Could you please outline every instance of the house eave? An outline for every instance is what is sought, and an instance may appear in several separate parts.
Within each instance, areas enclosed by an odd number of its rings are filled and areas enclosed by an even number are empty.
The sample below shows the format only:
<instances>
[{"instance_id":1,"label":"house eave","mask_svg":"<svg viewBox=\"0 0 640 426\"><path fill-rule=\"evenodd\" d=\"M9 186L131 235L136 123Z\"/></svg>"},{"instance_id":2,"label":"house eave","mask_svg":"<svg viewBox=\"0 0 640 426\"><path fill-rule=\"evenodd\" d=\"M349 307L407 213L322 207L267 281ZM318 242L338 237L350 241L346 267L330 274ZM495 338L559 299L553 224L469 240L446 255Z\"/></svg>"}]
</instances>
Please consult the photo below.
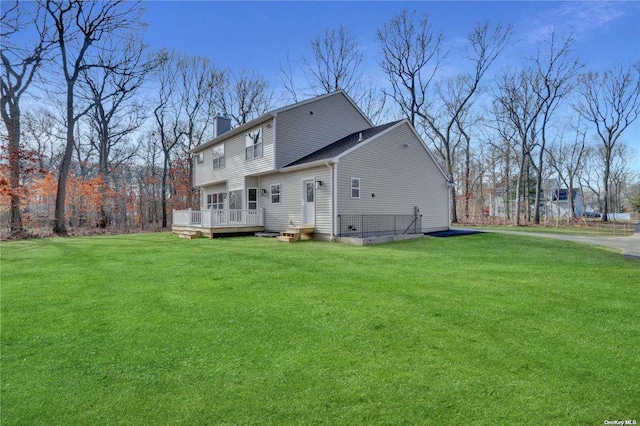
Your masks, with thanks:
<instances>
[{"instance_id":1,"label":"house eave","mask_svg":"<svg viewBox=\"0 0 640 426\"><path fill-rule=\"evenodd\" d=\"M282 173L299 170L331 164L337 163L337 158L327 158L325 159L321 159L306 163L291 166L287 166L277 170Z\"/></svg>"},{"instance_id":2,"label":"house eave","mask_svg":"<svg viewBox=\"0 0 640 426\"><path fill-rule=\"evenodd\" d=\"M216 138L204 143L197 146L191 150L191 153L194 154L199 152L209 147L217 144L229 138L239 134L249 129L258 125L266 122L270 120L276 116L276 112L269 112L257 118L237 127L232 129Z\"/></svg>"}]
</instances>

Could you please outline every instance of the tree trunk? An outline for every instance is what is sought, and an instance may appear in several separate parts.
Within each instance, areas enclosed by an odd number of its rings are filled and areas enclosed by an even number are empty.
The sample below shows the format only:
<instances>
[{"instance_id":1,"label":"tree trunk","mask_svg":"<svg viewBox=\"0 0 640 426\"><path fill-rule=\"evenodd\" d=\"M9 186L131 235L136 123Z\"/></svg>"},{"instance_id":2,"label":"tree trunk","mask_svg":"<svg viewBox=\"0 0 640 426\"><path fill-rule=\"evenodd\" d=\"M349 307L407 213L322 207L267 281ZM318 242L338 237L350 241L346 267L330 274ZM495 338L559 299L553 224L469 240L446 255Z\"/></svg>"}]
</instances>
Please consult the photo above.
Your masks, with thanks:
<instances>
[{"instance_id":1,"label":"tree trunk","mask_svg":"<svg viewBox=\"0 0 640 426\"><path fill-rule=\"evenodd\" d=\"M522 157L520 161L519 170L517 181L516 192L516 197L515 204L516 202L515 221L515 225L520 227L521 223L520 215L521 213L521 202L522 194L523 180L525 172L526 155L526 151L524 148L522 151Z\"/></svg>"},{"instance_id":2,"label":"tree trunk","mask_svg":"<svg viewBox=\"0 0 640 426\"><path fill-rule=\"evenodd\" d=\"M167 180L169 165L169 157L168 153L165 153L165 157L164 161L162 178L161 189L161 207L162 225L162 229L167 229Z\"/></svg>"},{"instance_id":3,"label":"tree trunk","mask_svg":"<svg viewBox=\"0 0 640 426\"><path fill-rule=\"evenodd\" d=\"M20 198L19 194L20 188L20 176L21 172L20 165L20 109L16 104L10 105L11 117L7 117L9 121L5 121L8 133L9 178L10 182L11 197L10 202L10 215L9 219L10 233L11 237L18 237L24 233L20 208Z\"/></svg>"},{"instance_id":4,"label":"tree trunk","mask_svg":"<svg viewBox=\"0 0 640 426\"><path fill-rule=\"evenodd\" d=\"M74 84L69 83L67 90L67 95L66 118L67 122L66 143L65 153L62 160L58 177L58 181L55 205L55 214L53 228L53 232L61 236L67 236L67 230L65 220L65 210L66 190L67 180L71 164L72 155L74 146L74 136L73 132L75 127L74 108Z\"/></svg>"},{"instance_id":5,"label":"tree trunk","mask_svg":"<svg viewBox=\"0 0 640 426\"><path fill-rule=\"evenodd\" d=\"M604 190L604 196L602 213L601 222L608 222L609 200L609 180L610 174L611 152L611 148L607 145L605 155L605 163L603 180Z\"/></svg>"}]
</instances>

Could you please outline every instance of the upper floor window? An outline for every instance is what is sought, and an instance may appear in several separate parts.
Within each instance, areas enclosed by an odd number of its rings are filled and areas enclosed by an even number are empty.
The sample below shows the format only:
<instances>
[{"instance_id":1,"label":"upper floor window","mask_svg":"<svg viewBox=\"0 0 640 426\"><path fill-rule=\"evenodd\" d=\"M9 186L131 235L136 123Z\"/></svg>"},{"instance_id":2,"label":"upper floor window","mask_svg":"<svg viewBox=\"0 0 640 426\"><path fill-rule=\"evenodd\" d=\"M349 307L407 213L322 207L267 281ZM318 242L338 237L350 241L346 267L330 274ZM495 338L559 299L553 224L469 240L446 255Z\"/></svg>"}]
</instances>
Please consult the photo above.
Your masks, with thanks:
<instances>
[{"instance_id":1,"label":"upper floor window","mask_svg":"<svg viewBox=\"0 0 640 426\"><path fill-rule=\"evenodd\" d=\"M219 144L221 145L214 146L213 149L213 169L217 169L224 168L225 166L225 161L224 144Z\"/></svg>"},{"instance_id":2,"label":"upper floor window","mask_svg":"<svg viewBox=\"0 0 640 426\"><path fill-rule=\"evenodd\" d=\"M249 160L262 157L263 153L262 128L254 131L247 134L245 139L246 143L246 159Z\"/></svg>"},{"instance_id":3,"label":"upper floor window","mask_svg":"<svg viewBox=\"0 0 640 426\"><path fill-rule=\"evenodd\" d=\"M204 154L205 153L201 152L197 154L196 153L195 158L196 164L202 164L204 161Z\"/></svg>"},{"instance_id":4,"label":"upper floor window","mask_svg":"<svg viewBox=\"0 0 640 426\"><path fill-rule=\"evenodd\" d=\"M351 198L360 198L360 178L351 177Z\"/></svg>"}]
</instances>

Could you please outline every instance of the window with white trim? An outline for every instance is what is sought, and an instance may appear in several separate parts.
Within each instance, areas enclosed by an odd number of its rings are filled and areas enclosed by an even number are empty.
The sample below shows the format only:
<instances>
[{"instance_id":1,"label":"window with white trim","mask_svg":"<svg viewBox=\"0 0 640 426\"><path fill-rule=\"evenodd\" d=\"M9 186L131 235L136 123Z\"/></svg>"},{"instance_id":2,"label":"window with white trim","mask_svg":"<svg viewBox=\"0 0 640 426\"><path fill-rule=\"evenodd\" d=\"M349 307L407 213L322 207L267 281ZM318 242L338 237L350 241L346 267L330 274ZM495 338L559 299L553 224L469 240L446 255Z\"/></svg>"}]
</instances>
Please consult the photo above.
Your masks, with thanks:
<instances>
[{"instance_id":1,"label":"window with white trim","mask_svg":"<svg viewBox=\"0 0 640 426\"><path fill-rule=\"evenodd\" d=\"M272 204L280 204L281 200L281 188L280 184L274 184L270 186L271 205Z\"/></svg>"},{"instance_id":2,"label":"window with white trim","mask_svg":"<svg viewBox=\"0 0 640 426\"><path fill-rule=\"evenodd\" d=\"M207 194L207 199L206 208L210 210L212 209L216 209L220 210L224 208L224 193L215 193L211 194Z\"/></svg>"},{"instance_id":3,"label":"window with white trim","mask_svg":"<svg viewBox=\"0 0 640 426\"><path fill-rule=\"evenodd\" d=\"M213 169L220 169L225 167L225 158L224 143L223 143L213 147Z\"/></svg>"},{"instance_id":4,"label":"window with white trim","mask_svg":"<svg viewBox=\"0 0 640 426\"><path fill-rule=\"evenodd\" d=\"M360 178L351 177L351 198L360 198Z\"/></svg>"},{"instance_id":5,"label":"window with white trim","mask_svg":"<svg viewBox=\"0 0 640 426\"><path fill-rule=\"evenodd\" d=\"M195 155L195 160L196 164L202 164L204 161L204 153L202 152L199 153Z\"/></svg>"},{"instance_id":6,"label":"window with white trim","mask_svg":"<svg viewBox=\"0 0 640 426\"><path fill-rule=\"evenodd\" d=\"M247 134L245 138L246 152L246 160L249 160L262 157L263 153L262 128L254 131Z\"/></svg>"}]
</instances>

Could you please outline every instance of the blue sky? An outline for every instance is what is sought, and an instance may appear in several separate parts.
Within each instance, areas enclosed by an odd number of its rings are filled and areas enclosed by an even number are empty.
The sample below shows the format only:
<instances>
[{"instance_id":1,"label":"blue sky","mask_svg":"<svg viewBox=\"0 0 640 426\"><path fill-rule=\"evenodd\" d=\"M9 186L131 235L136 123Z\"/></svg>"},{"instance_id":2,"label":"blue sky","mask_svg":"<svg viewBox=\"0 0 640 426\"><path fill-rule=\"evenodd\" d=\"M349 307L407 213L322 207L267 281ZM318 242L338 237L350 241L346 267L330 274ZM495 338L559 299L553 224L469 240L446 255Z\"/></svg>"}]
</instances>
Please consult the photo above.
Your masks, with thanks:
<instances>
[{"instance_id":1,"label":"blue sky","mask_svg":"<svg viewBox=\"0 0 640 426\"><path fill-rule=\"evenodd\" d=\"M429 14L431 23L443 31L447 46L451 48L449 69L453 71L463 66L462 47L467 35L477 23L489 20L493 23L514 24L516 44L506 52L495 68L524 64L526 58L534 55L553 25L559 33L573 31L576 37L575 53L586 63L586 69L600 71L618 64L627 65L640 59L640 2L618 2L581 1L575 2L538 1L500 1L367 2L225 2L203 1L151 1L145 3L146 39L153 49L166 48L209 58L219 67L239 71L243 69L254 70L269 81L276 90L276 98L282 93L280 65L289 57L295 66L302 54L308 52L311 40L324 32L325 28L337 28L341 23L351 30L364 53L367 72L374 80L383 80L378 64L380 53L375 31L403 8ZM636 123L623 137L636 154L640 154L640 123ZM634 168L640 171L640 159Z\"/></svg>"},{"instance_id":2,"label":"blue sky","mask_svg":"<svg viewBox=\"0 0 640 426\"><path fill-rule=\"evenodd\" d=\"M237 70L243 68L254 69L269 79L279 79L279 63L285 61L287 53L295 60L308 48L311 39L323 32L325 28L336 28L342 23L354 33L370 64L374 67L379 51L375 32L393 15L405 8L429 14L434 26L443 30L447 42L452 46L464 39L477 22L489 20L495 23L513 23L518 41L509 53L510 61L519 61L526 55L534 54L538 44L547 33L550 26L555 25L561 31L574 30L577 36L577 53L586 61L589 68L601 69L613 63L629 63L633 58L640 59L640 2L519 2L515 1L493 2L478 1L414 2L224 2L202 1L146 1L147 40L156 48L164 47L210 58L219 66Z\"/></svg>"}]
</instances>

